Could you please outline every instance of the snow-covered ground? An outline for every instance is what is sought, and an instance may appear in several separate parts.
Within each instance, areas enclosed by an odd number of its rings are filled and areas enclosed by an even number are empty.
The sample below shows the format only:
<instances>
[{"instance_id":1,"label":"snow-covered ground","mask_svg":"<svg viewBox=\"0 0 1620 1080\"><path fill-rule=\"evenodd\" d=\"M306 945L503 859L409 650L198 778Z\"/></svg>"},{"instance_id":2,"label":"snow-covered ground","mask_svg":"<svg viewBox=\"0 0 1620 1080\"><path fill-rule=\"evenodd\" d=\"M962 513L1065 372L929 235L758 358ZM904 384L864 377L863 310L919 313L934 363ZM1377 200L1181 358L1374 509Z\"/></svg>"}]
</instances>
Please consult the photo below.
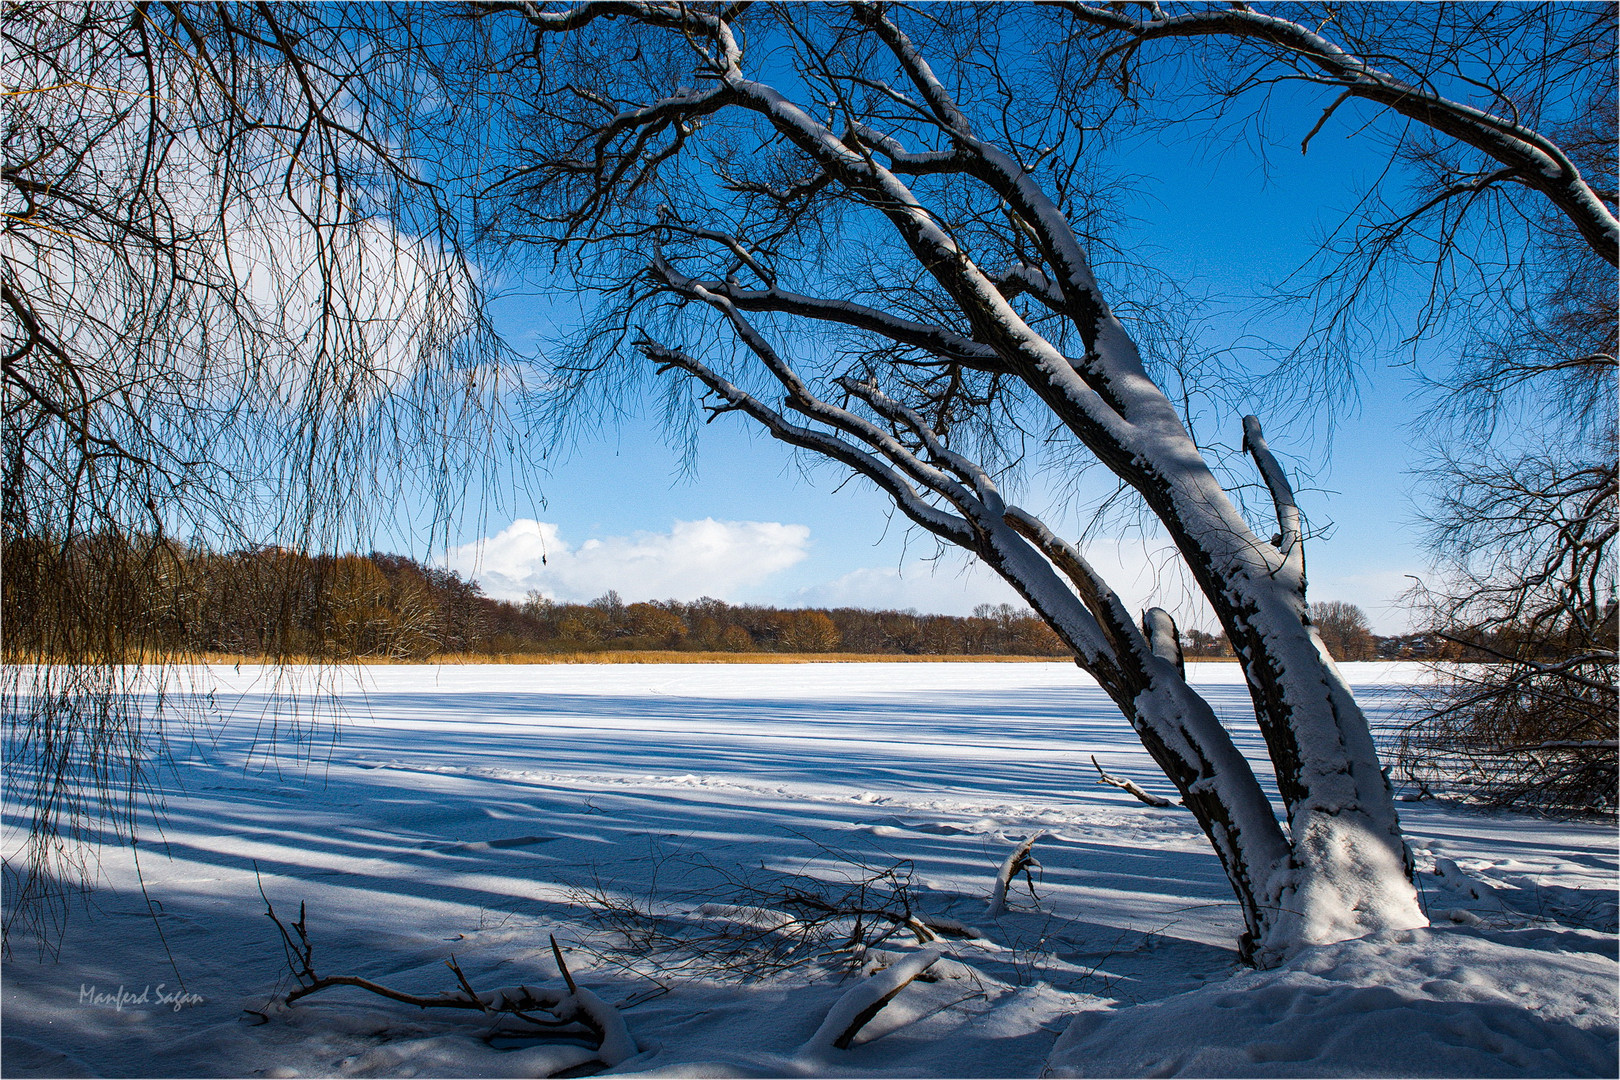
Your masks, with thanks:
<instances>
[{"instance_id":1,"label":"snow-covered ground","mask_svg":"<svg viewBox=\"0 0 1620 1080\"><path fill-rule=\"evenodd\" d=\"M1243 972L1234 953L1240 920L1215 857L1185 810L1154 810L1097 780L1088 756L1162 794L1173 794L1100 690L1065 664L375 667L302 699L345 714L311 732L273 704L263 671L218 669L213 721L174 743L166 823L139 844L150 911L125 850L102 852L103 887L72 925L56 961L19 952L4 965L2 1069L7 1076L540 1076L590 1055L473 1013L425 1011L343 987L285 1005L277 997L294 985L259 888L288 922L304 903L318 973L361 975L414 994L456 990L451 955L475 988L562 983L547 935L555 934L577 982L622 1009L636 1048L614 1071L688 1075L986 1076L1078 1075L1615 1076L1617 839L1613 828L1403 803L1433 929L1315 949L1280 971ZM837 939L785 956L759 907L780 907L789 892L837 898L867 878L866 903L969 924L980 936L945 940L929 981L906 985L845 1050L816 1035L832 1008L888 959L897 969L920 947L905 933L876 944L852 972ZM1192 674L1255 760L1263 758L1237 667L1205 663ZM994 876L1015 845L1036 831L1037 872L1010 891L1005 912L985 916ZM1348 664L1359 697L1376 717L1413 667ZM708 935L697 948L629 949L619 930Z\"/></svg>"}]
</instances>

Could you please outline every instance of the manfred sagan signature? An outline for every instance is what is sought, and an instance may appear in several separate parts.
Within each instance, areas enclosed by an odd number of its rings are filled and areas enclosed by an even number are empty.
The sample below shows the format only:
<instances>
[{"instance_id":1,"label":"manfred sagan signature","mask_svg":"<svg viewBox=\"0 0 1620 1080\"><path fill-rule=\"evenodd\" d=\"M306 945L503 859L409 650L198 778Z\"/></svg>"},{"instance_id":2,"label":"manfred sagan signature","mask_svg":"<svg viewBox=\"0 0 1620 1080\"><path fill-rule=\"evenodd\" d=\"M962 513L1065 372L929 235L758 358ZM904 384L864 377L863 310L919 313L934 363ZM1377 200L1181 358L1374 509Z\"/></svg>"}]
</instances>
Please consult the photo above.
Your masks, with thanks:
<instances>
[{"instance_id":1,"label":"manfred sagan signature","mask_svg":"<svg viewBox=\"0 0 1620 1080\"><path fill-rule=\"evenodd\" d=\"M96 985L81 985L79 991L79 1005L89 1007L109 1007L121 1012L126 1007L166 1005L176 1012L189 1005L201 1005L204 1000L201 995L180 989L169 990L167 985L159 983L155 987L147 983L138 993L127 990L121 983L115 992L101 992Z\"/></svg>"}]
</instances>

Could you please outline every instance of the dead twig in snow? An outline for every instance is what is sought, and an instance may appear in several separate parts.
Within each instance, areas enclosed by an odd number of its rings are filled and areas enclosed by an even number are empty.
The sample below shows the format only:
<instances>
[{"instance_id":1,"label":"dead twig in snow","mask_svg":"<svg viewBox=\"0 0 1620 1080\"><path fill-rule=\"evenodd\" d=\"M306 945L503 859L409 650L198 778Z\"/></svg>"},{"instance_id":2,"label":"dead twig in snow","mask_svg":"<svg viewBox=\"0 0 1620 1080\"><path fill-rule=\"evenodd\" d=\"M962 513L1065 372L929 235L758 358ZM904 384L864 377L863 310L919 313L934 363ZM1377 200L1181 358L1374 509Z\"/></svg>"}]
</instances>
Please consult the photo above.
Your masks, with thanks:
<instances>
[{"instance_id":1,"label":"dead twig in snow","mask_svg":"<svg viewBox=\"0 0 1620 1080\"><path fill-rule=\"evenodd\" d=\"M548 935L552 952L561 974L571 994L577 992L578 988L567 967L554 934Z\"/></svg>"},{"instance_id":2,"label":"dead twig in snow","mask_svg":"<svg viewBox=\"0 0 1620 1080\"><path fill-rule=\"evenodd\" d=\"M688 860L680 889L650 896L624 896L600 884L573 892L572 897L597 924L617 935L618 943L599 952L602 957L638 973L648 970L703 978L752 979L810 964L832 963L845 968L859 966L867 952L901 933L926 946L942 937L971 938L981 935L958 920L917 912L909 862L871 865L842 854L844 865L824 869L823 875L722 867L699 856Z\"/></svg>"}]
</instances>

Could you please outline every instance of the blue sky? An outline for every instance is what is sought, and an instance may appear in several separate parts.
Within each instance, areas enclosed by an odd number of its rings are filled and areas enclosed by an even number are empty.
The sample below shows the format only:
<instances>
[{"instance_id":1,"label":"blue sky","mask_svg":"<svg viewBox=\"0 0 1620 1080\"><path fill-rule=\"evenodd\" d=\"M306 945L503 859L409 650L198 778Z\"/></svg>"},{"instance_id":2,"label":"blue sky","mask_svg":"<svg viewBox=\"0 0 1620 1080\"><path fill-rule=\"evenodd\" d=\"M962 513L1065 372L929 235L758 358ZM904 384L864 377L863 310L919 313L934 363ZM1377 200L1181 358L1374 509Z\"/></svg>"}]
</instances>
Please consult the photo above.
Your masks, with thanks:
<instances>
[{"instance_id":1,"label":"blue sky","mask_svg":"<svg viewBox=\"0 0 1620 1080\"><path fill-rule=\"evenodd\" d=\"M565 601L587 600L611 588L628 600L712 596L736 602L894 607L963 614L980 602L1018 601L1009 588L956 552L937 559L933 539L908 529L872 487L801 459L735 417L723 417L702 431L693 468L685 472L649 407L552 456L546 472L530 480L534 497L488 499L483 517L465 519L452 536L448 564L478 579L490 595L519 599L532 588ZM1212 350L1229 346L1256 332L1254 294L1308 259L1317 236L1336 222L1380 160L1376 142L1348 106L1313 141L1308 156L1297 153L1298 139L1317 114L1303 110L1289 150L1277 149L1265 169L1244 149L1213 158L1194 146L1143 141L1122 155L1122 166L1148 179L1129 207L1138 222L1125 234L1140 257L1200 294L1213 295L1204 341ZM1410 446L1421 407L1409 352L1367 356L1357 403L1338 414L1329 449L1321 422L1269 428L1274 450L1298 470L1302 506L1317 527L1332 524L1307 550L1312 599L1356 602L1381 632L1406 630L1409 618L1396 599L1425 568L1409 495L1418 454ZM1174 574L1158 574L1163 541L1124 534L1095 541L1088 553L1130 603L1163 603L1193 627L1214 624ZM571 316L541 292L516 288L496 305L497 327L520 352L546 352L548 337ZM1216 418L1224 442L1239 441L1240 414ZM1272 337L1287 337L1288 324L1266 323ZM1036 509L1044 482L1035 480L1028 505Z\"/></svg>"}]
</instances>

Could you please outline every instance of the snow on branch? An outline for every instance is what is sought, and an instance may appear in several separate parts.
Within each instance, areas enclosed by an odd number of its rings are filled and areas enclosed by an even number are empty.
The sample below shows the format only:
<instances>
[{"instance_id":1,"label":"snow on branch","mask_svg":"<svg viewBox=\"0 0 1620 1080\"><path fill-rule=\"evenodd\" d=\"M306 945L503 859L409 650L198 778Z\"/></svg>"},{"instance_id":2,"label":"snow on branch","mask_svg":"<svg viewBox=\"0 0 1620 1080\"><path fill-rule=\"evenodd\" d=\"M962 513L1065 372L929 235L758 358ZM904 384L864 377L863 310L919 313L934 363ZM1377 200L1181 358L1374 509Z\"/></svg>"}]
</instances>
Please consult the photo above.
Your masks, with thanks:
<instances>
[{"instance_id":1,"label":"snow on branch","mask_svg":"<svg viewBox=\"0 0 1620 1080\"><path fill-rule=\"evenodd\" d=\"M853 396L867 403L874 411L911 431L920 442L930 461L947 469L971 485L985 514L998 517L1004 513L1004 504L998 488L983 466L947 448L939 436L915 410L887 396L872 382L864 382L845 377L837 380L838 384Z\"/></svg>"},{"instance_id":2,"label":"snow on branch","mask_svg":"<svg viewBox=\"0 0 1620 1080\"><path fill-rule=\"evenodd\" d=\"M730 22L747 7L747 3L734 3L718 9L681 2L663 3L628 0L597 0L572 6L561 11L549 11L531 0L517 0L513 2L487 4L486 10L517 12L534 28L537 34L575 31L598 18L629 17L643 23L682 31L695 44L694 36L706 37L716 41L720 54L706 57L713 66L719 69L735 68L741 59L741 51L730 28Z\"/></svg>"},{"instance_id":3,"label":"snow on branch","mask_svg":"<svg viewBox=\"0 0 1620 1080\"><path fill-rule=\"evenodd\" d=\"M814 1054L832 1049L847 1049L861 1029L877 1015L898 993L939 960L942 954L938 947L929 947L903 957L845 993L832 1007L817 1030L803 1046L801 1053Z\"/></svg>"},{"instance_id":4,"label":"snow on branch","mask_svg":"<svg viewBox=\"0 0 1620 1080\"><path fill-rule=\"evenodd\" d=\"M856 140L872 147L890 159L890 167L892 171L909 175L922 175L961 171L966 160L955 150L929 151L920 153L905 150L897 139L866 124L857 122L851 125L851 133Z\"/></svg>"},{"instance_id":5,"label":"snow on branch","mask_svg":"<svg viewBox=\"0 0 1620 1080\"><path fill-rule=\"evenodd\" d=\"M848 301L837 301L803 295L776 288L761 290L743 288L733 283L689 280L712 293L729 299L739 310L785 314L840 324L880 335L898 344L919 349L971 369L995 373L1008 371L1007 366L990 347L943 327L904 318L874 308Z\"/></svg>"},{"instance_id":6,"label":"snow on branch","mask_svg":"<svg viewBox=\"0 0 1620 1080\"><path fill-rule=\"evenodd\" d=\"M894 22L885 16L882 5L872 3L852 4L857 22L874 30L889 48L942 125L955 136L970 136L971 130L969 123L926 60Z\"/></svg>"},{"instance_id":7,"label":"snow on branch","mask_svg":"<svg viewBox=\"0 0 1620 1080\"><path fill-rule=\"evenodd\" d=\"M679 369L695 376L723 401L712 411L741 411L762 424L778 439L837 459L879 484L909 517L937 535L982 556L1033 604L1087 663L1088 668L1115 666L1112 645L1096 619L1062 582L1037 547L1008 525L1000 493L984 468L946 448L918 414L861 382L845 381L843 389L915 436L927 460L886 429L816 396L729 298L679 274L660 258L652 269L677 293L708 304L726 316L740 339L787 391L786 403L795 411L865 443L876 455L827 432L796 425L682 351L643 341L640 349L664 370ZM920 487L950 504L956 515L929 502L916 488Z\"/></svg>"},{"instance_id":8,"label":"snow on branch","mask_svg":"<svg viewBox=\"0 0 1620 1080\"><path fill-rule=\"evenodd\" d=\"M1032 898L1035 899L1033 880L1030 871L1040 866L1031 853L1032 845L1045 836L1045 832L1035 832L1014 848L1002 865L997 875L986 910L986 917L992 918L1001 915L1006 909L1007 893L1012 883L1021 873L1024 877Z\"/></svg>"},{"instance_id":9,"label":"snow on branch","mask_svg":"<svg viewBox=\"0 0 1620 1080\"><path fill-rule=\"evenodd\" d=\"M716 412L739 411L759 423L778 440L819 453L841 463L876 483L910 519L938 536L971 549L976 546L976 535L967 520L927 502L906 476L870 452L832 434L796 424L683 351L645 339L637 344L642 353L659 365L658 371L681 370L695 377L724 403L719 407L710 407ZM805 393L810 402L824 406L831 413L843 412Z\"/></svg>"},{"instance_id":10,"label":"snow on branch","mask_svg":"<svg viewBox=\"0 0 1620 1080\"><path fill-rule=\"evenodd\" d=\"M1007 277L984 272L942 229L918 226L927 215L908 188L893 173L869 163L865 172L843 171L829 158L825 163L853 191L864 191L895 224L919 259L971 317L977 331L1088 446L1132 444L1146 431L1174 435L1182 429L1173 407L1146 375L1137 345L1107 306L1087 256L1068 219L1029 171L1004 149L979 137L916 47L881 6L857 6L856 19L879 36L914 83L953 142L961 173L982 183L1002 199L1011 219L1038 247L1042 260L1053 269L1039 299L1074 325L1087 350L1077 363L1028 325L1001 290Z\"/></svg>"},{"instance_id":11,"label":"snow on branch","mask_svg":"<svg viewBox=\"0 0 1620 1080\"><path fill-rule=\"evenodd\" d=\"M1100 631L1111 647L1110 661L1119 663L1134 651L1140 640L1135 634L1135 627L1118 595L1091 566L1078 549L1055 533L1041 520L1022 508L1014 506L1006 509L1004 519L1008 525L1034 545L1072 583L1079 598L1097 621Z\"/></svg>"},{"instance_id":12,"label":"snow on branch","mask_svg":"<svg viewBox=\"0 0 1620 1080\"><path fill-rule=\"evenodd\" d=\"M1144 611L1142 618L1142 632L1153 655L1173 663L1181 676L1185 678L1185 658L1174 617L1163 608L1153 607Z\"/></svg>"},{"instance_id":13,"label":"snow on branch","mask_svg":"<svg viewBox=\"0 0 1620 1080\"><path fill-rule=\"evenodd\" d=\"M299 985L285 996L289 1005L311 994L341 986L353 987L388 999L421 1008L447 1008L510 1016L541 1032L563 1038L595 1040L596 1045L580 1065L597 1060L610 1069L640 1052L618 1009L577 984L564 961L554 935L551 939L552 951L567 989L518 985L483 991L476 991L452 956L444 962L456 979L459 989L426 996L404 992L356 975L320 976L313 967L313 944L308 934L306 906L301 902L299 919L284 924L266 897L266 913L280 933L289 969Z\"/></svg>"},{"instance_id":14,"label":"snow on branch","mask_svg":"<svg viewBox=\"0 0 1620 1080\"><path fill-rule=\"evenodd\" d=\"M1278 521L1279 532L1272 543L1284 556L1287 561L1302 560L1301 518L1291 486L1283 469L1269 449L1258 418L1252 415L1243 417L1243 449L1251 455L1270 493Z\"/></svg>"},{"instance_id":15,"label":"snow on branch","mask_svg":"<svg viewBox=\"0 0 1620 1080\"><path fill-rule=\"evenodd\" d=\"M1028 294L1034 297L1051 311L1061 314L1065 311L1063 298L1056 284L1040 267L1025 263L1020 263L992 277L1002 294L1009 299L1021 294Z\"/></svg>"},{"instance_id":16,"label":"snow on branch","mask_svg":"<svg viewBox=\"0 0 1620 1080\"><path fill-rule=\"evenodd\" d=\"M1000 518L1000 497L981 468L967 464L988 488L971 492L938 465L920 458L889 432L856 415L820 399L728 298L712 292L701 284L683 277L661 260L653 267L676 292L705 302L726 316L741 340L788 392L787 402L795 411L853 436L878 451L909 478L950 502L979 531ZM876 392L850 389L860 384L848 383L844 388L893 418L904 419L907 410ZM963 466L966 460L942 450L936 438L931 444L954 469ZM914 432L929 446L926 426L913 412ZM993 509L984 504L985 491L996 502ZM967 545L977 551L979 543Z\"/></svg>"},{"instance_id":17,"label":"snow on branch","mask_svg":"<svg viewBox=\"0 0 1620 1080\"><path fill-rule=\"evenodd\" d=\"M1135 344L1106 310L1080 247L1066 219L1028 174L1004 152L953 127L951 135L972 152L966 172L987 183L1027 219L1037 218L1046 259L1062 263L1064 289L1077 297L1067 307L1087 343L1099 342L1099 327L1108 324L1107 346L1092 350L1083 375L1070 358L1027 323L957 241L950 228L935 217L894 172L879 165L861 143L853 148L823 123L771 86L729 72L725 77L740 106L758 113L847 191L885 215L924 268L957 300L993 355L1042 392L1068 425L1089 442L1131 443L1139 430L1121 415L1122 403L1129 401L1141 417L1161 427L1175 415L1169 401L1145 380ZM1109 394L1101 393L1093 381L1105 384Z\"/></svg>"},{"instance_id":18,"label":"snow on branch","mask_svg":"<svg viewBox=\"0 0 1620 1080\"><path fill-rule=\"evenodd\" d=\"M981 932L947 916L920 911L909 862L869 863L847 853L828 851L838 864L815 873L725 866L698 855L682 858L683 865L660 865L659 882L676 881L676 887L645 896L621 895L601 885L572 891L569 899L606 932L596 953L607 962L658 982L670 976L745 982L807 968L842 975L882 955L878 948L908 936L923 948L947 938L982 938Z\"/></svg>"},{"instance_id":19,"label":"snow on branch","mask_svg":"<svg viewBox=\"0 0 1620 1080\"><path fill-rule=\"evenodd\" d=\"M961 171L984 183L1006 200L1045 257L1057 269L1061 282L1056 290L1046 290L1044 296L1059 302L1056 309L1071 317L1088 347L1093 346L1106 311L1089 264L1066 218L1025 169L1004 150L977 137L968 120L907 35L876 5L861 5L856 17L884 41L956 144L955 156L963 161Z\"/></svg>"}]
</instances>

